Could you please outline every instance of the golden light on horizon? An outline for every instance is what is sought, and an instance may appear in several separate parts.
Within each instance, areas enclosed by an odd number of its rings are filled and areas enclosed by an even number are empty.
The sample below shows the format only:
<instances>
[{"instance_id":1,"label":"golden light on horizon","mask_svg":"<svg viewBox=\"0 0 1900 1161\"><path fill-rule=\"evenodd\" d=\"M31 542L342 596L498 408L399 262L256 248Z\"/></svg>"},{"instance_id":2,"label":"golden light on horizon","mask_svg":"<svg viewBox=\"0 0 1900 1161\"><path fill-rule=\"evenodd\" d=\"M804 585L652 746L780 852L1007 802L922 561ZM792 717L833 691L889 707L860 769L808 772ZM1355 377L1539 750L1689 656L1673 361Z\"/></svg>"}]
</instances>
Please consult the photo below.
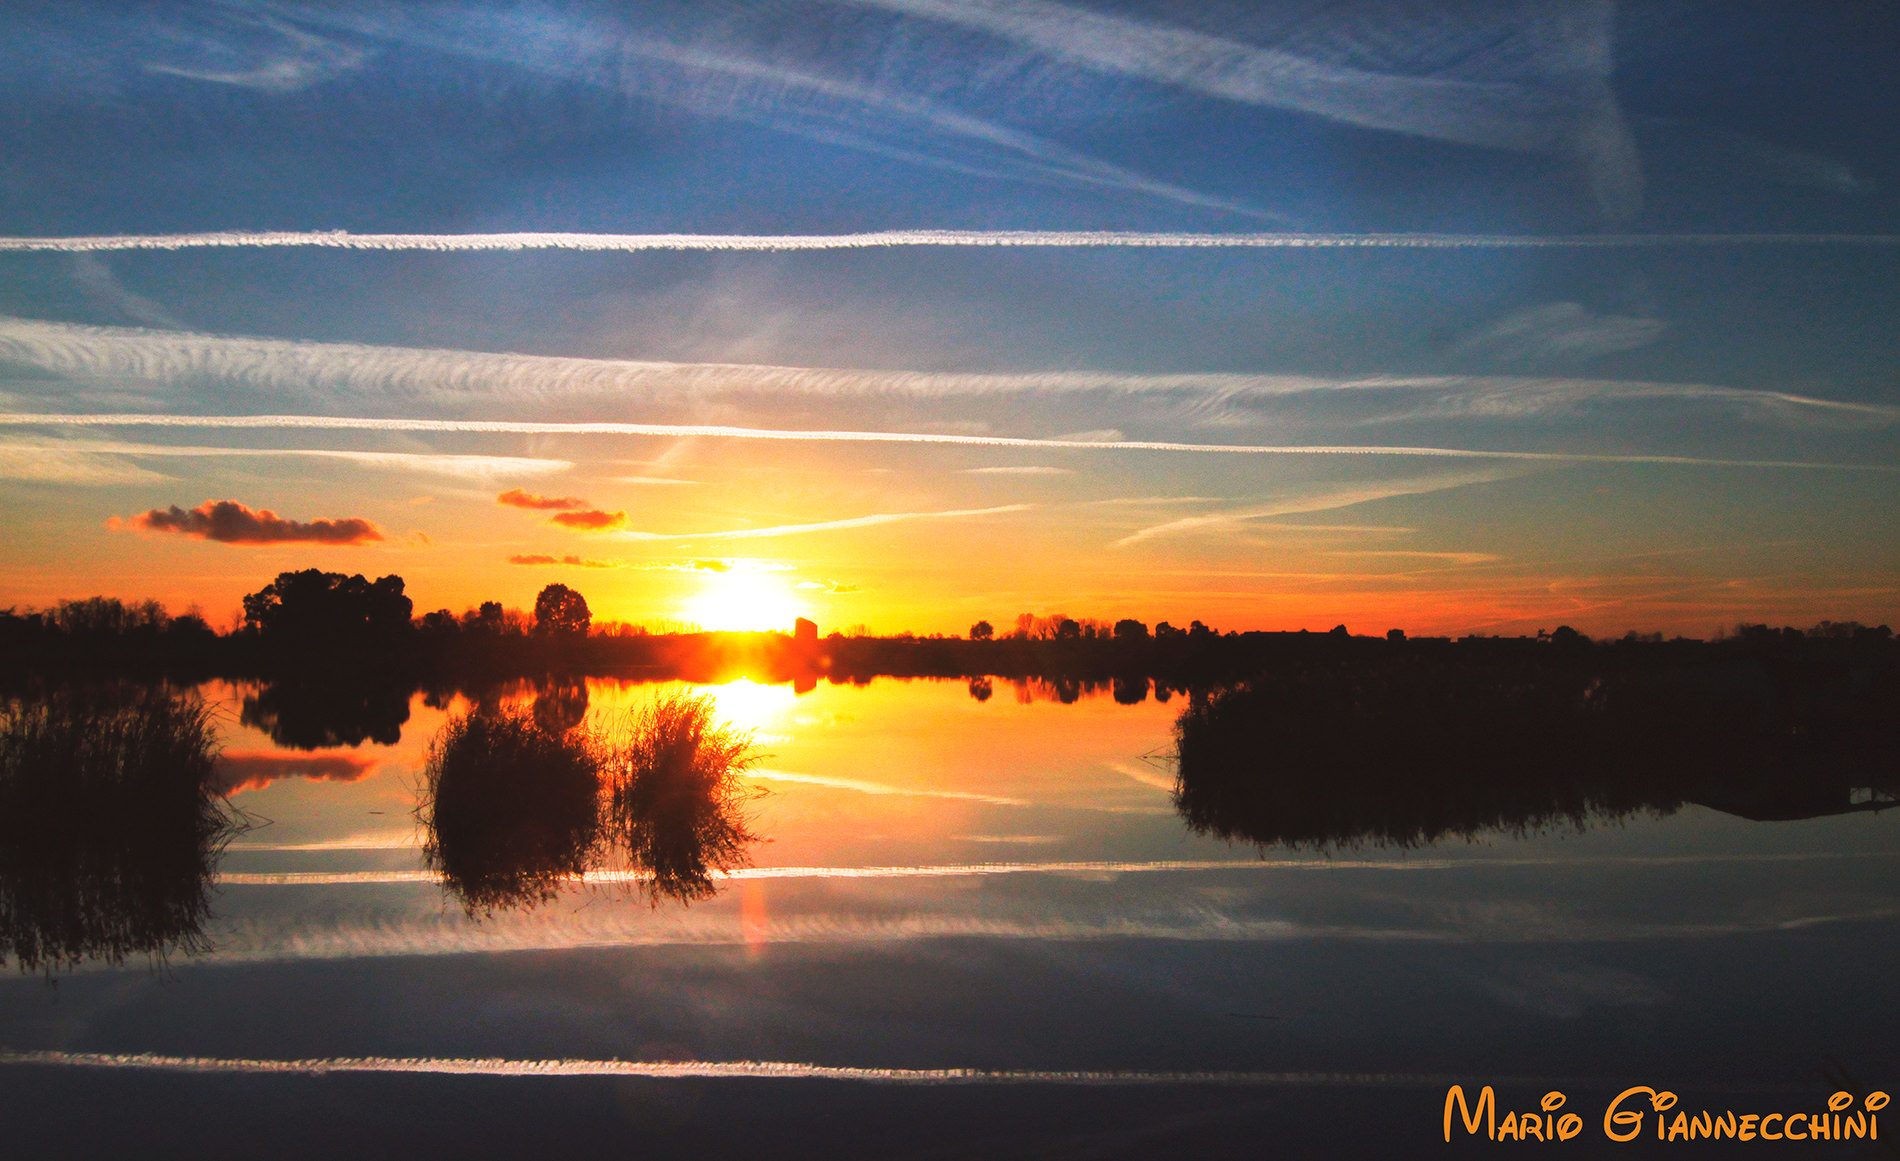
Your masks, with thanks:
<instances>
[{"instance_id":1,"label":"golden light on horizon","mask_svg":"<svg viewBox=\"0 0 1900 1161\"><path fill-rule=\"evenodd\" d=\"M684 618L710 631L767 631L790 632L796 619L810 614L807 605L794 594L782 573L735 570L707 574L701 582L701 590L687 602L683 610Z\"/></svg>"}]
</instances>

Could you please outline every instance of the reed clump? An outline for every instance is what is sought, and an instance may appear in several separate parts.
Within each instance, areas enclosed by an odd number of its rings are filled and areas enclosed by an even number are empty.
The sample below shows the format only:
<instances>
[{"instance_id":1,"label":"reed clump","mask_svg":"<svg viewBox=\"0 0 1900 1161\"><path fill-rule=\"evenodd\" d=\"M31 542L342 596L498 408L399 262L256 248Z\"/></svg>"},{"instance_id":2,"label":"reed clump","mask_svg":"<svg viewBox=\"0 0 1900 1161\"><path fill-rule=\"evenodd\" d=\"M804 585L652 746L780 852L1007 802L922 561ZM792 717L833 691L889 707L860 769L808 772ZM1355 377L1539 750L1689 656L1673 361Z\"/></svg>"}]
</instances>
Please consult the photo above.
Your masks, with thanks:
<instances>
[{"instance_id":1,"label":"reed clump","mask_svg":"<svg viewBox=\"0 0 1900 1161\"><path fill-rule=\"evenodd\" d=\"M471 913L550 900L562 882L582 876L592 862L600 841L601 756L590 735L544 729L527 709L514 707L478 711L449 721L430 746L419 813L426 830L424 857Z\"/></svg>"},{"instance_id":2,"label":"reed clump","mask_svg":"<svg viewBox=\"0 0 1900 1161\"><path fill-rule=\"evenodd\" d=\"M209 709L199 697L150 686L111 686L85 690L61 690L0 703L0 959L13 958L22 971L56 971L90 959L115 964L142 952L160 963L171 952L199 953L210 948L202 930L210 912L210 885L221 850L237 828L227 813L213 769L218 749Z\"/></svg>"},{"instance_id":3,"label":"reed clump","mask_svg":"<svg viewBox=\"0 0 1900 1161\"><path fill-rule=\"evenodd\" d=\"M686 902L708 898L717 892L712 875L746 865L745 847L757 838L747 828L741 807L756 793L746 785L742 775L762 758L750 733L717 724L712 697L677 692L661 696L631 717L611 750L607 814L617 844L621 845L634 868L643 872L654 906L664 897Z\"/></svg>"}]
</instances>

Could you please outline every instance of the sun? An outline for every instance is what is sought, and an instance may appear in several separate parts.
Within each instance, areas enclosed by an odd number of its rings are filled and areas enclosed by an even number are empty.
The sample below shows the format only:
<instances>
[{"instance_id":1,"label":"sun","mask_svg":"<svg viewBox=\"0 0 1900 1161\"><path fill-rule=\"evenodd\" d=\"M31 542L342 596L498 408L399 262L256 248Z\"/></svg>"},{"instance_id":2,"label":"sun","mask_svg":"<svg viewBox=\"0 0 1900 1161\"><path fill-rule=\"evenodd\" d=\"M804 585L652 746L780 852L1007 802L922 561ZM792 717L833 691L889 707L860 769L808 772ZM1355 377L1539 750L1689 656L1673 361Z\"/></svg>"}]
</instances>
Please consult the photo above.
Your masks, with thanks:
<instances>
[{"instance_id":1,"label":"sun","mask_svg":"<svg viewBox=\"0 0 1900 1161\"><path fill-rule=\"evenodd\" d=\"M794 595L782 574L736 570L705 575L699 592L688 601L683 611L686 619L712 631L768 631L791 632L795 619L809 615L808 606Z\"/></svg>"}]
</instances>

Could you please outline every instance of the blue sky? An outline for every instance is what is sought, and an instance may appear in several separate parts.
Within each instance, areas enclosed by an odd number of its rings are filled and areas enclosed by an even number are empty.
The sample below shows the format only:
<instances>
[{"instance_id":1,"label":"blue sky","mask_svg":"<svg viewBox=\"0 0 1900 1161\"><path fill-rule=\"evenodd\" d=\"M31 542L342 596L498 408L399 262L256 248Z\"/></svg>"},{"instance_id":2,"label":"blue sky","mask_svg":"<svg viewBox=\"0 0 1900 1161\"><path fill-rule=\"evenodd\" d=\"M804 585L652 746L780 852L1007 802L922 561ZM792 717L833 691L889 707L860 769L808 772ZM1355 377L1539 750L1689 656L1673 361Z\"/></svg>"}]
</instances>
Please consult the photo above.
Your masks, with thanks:
<instances>
[{"instance_id":1,"label":"blue sky","mask_svg":"<svg viewBox=\"0 0 1900 1161\"><path fill-rule=\"evenodd\" d=\"M576 582L615 618L715 620L695 560L744 560L822 624L953 632L1020 612L1210 620L1224 627L1521 631L1558 624L1703 632L1736 620L1893 619L1900 611L1900 556L1894 550L1897 315L1900 26L1872 5L1550 3L1060 4L1039 0L853 0L835 3L14 5L0 19L0 87L8 104L0 236L51 239L50 252L0 252L0 411L16 416L261 415L874 432L920 439L826 443L699 435L7 422L0 603L38 604L100 590L223 609L283 566L403 574L422 608L496 597L522 605L548 580ZM431 238L470 233L821 235L883 230L1440 235L1437 247L926 246L845 249L430 252ZM139 513L222 500L298 520L364 518L383 539L353 544L228 543L137 528ZM409 236L395 251L273 245L89 250L96 235L333 230ZM623 521L585 536L494 501L509 486L580 500ZM940 436L1354 450L1313 455L941 443ZM510 565L507 558L572 555L612 567ZM1610 243L1498 247L1489 236Z\"/></svg>"}]
</instances>

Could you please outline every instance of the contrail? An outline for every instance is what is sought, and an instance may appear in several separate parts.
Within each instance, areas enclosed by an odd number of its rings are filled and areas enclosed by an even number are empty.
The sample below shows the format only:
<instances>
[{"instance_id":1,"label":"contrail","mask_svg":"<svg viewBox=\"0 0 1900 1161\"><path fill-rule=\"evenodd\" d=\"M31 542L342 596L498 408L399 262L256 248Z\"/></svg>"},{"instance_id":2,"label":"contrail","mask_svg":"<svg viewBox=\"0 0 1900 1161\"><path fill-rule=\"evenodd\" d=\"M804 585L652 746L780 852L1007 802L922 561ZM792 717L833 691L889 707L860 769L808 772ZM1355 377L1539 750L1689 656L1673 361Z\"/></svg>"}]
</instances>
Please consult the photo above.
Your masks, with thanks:
<instances>
[{"instance_id":1,"label":"contrail","mask_svg":"<svg viewBox=\"0 0 1900 1161\"><path fill-rule=\"evenodd\" d=\"M353 250L449 252L551 250L639 252L644 251L789 251L935 247L1141 248L1175 249L1230 248L1574 249L1788 245L1900 246L1900 234L1798 233L1715 233L1538 235L1421 233L1183 232L1019 230L994 231L913 229L836 234L737 235L731 234L532 232L448 234L353 233L346 231L226 231L141 235L134 234L0 238L0 252L85 252L238 248L313 248Z\"/></svg>"},{"instance_id":2,"label":"contrail","mask_svg":"<svg viewBox=\"0 0 1900 1161\"><path fill-rule=\"evenodd\" d=\"M398 1073L466 1076L553 1077L633 1076L672 1079L794 1079L918 1085L1035 1084L1093 1086L1164 1085L1333 1086L1439 1086L1449 1082L1442 1076L1387 1073L1091 1070L1000 1070L969 1068L916 1069L836 1066L794 1062L756 1061L632 1061L608 1059L395 1058L374 1057L283 1060L127 1054L0 1050L0 1065L124 1069L195 1073L281 1074L315 1076L342 1073Z\"/></svg>"},{"instance_id":3,"label":"contrail","mask_svg":"<svg viewBox=\"0 0 1900 1161\"><path fill-rule=\"evenodd\" d=\"M1012 504L976 509L877 514L825 521L721 531L667 534L644 531L624 531L616 534L629 540L652 541L757 539L816 532L878 526L923 519L957 518L1019 512L1031 509L1033 504Z\"/></svg>"},{"instance_id":4,"label":"contrail","mask_svg":"<svg viewBox=\"0 0 1900 1161\"><path fill-rule=\"evenodd\" d=\"M915 443L1007 448L1273 455L1407 456L1559 463L1602 463L1888 472L1900 471L1900 465L1782 460L1746 460L1657 455L1536 452L1394 445L1244 445L1132 440L1085 440L932 433L748 428L713 425L464 420L277 415L193 416L137 413L92 414L50 413L0 413L0 426L140 426L215 429L316 429L496 434L558 434L720 438L801 442Z\"/></svg>"}]
</instances>

